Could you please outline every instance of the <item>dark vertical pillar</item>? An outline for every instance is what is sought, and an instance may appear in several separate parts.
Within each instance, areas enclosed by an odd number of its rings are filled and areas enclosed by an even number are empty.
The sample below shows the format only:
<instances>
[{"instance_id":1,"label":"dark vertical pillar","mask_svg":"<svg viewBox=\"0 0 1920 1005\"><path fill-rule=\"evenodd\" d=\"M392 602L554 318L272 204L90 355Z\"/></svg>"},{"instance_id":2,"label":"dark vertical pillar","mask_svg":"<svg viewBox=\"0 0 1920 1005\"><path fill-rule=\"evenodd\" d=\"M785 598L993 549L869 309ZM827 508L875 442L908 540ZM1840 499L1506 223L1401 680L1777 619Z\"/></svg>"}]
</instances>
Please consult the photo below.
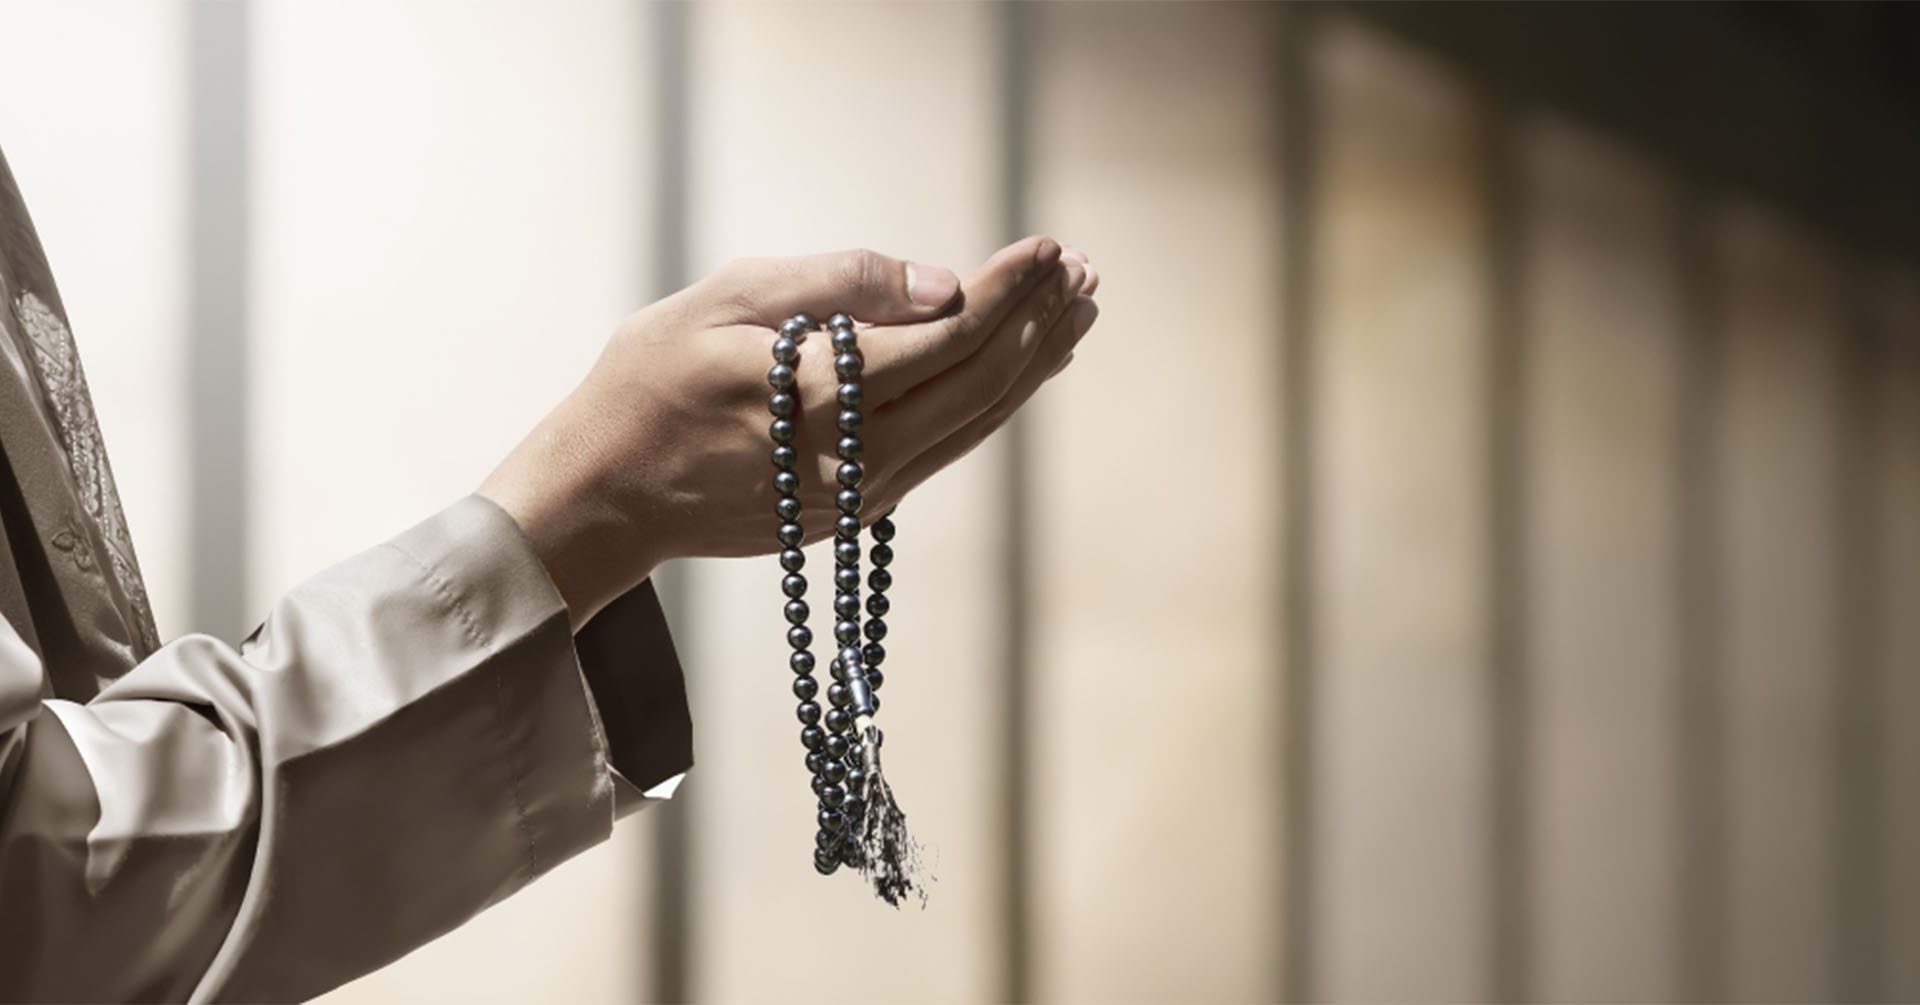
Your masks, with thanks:
<instances>
[{"instance_id":1,"label":"dark vertical pillar","mask_svg":"<svg viewBox=\"0 0 1920 1005\"><path fill-rule=\"evenodd\" d=\"M999 948L1004 980L997 998L1016 1004L1032 997L1031 936L1031 878L1030 687L1030 452L1026 416L1016 416L1003 431L1003 466L1000 507L1005 528L999 561L1002 635L1000 712L1004 733L997 773L1005 800L1001 821L1002 858L1005 864L1000 894ZM1024 2L1003 2L999 5L1000 231L1007 240L1017 239L1030 227L1031 112L1034 95L1032 57L1043 11Z\"/></svg>"},{"instance_id":2,"label":"dark vertical pillar","mask_svg":"<svg viewBox=\"0 0 1920 1005\"><path fill-rule=\"evenodd\" d=\"M1724 694L1720 679L1722 606L1719 587L1721 467L1717 452L1722 393L1721 328L1715 265L1707 210L1697 189L1682 194L1675 213L1684 340L1678 408L1680 541L1675 571L1680 587L1680 682L1676 701L1682 825L1679 886L1681 952L1680 999L1695 1002L1720 1001L1726 993L1727 903Z\"/></svg>"},{"instance_id":3,"label":"dark vertical pillar","mask_svg":"<svg viewBox=\"0 0 1920 1005\"><path fill-rule=\"evenodd\" d=\"M1524 329L1523 248L1527 207L1515 108L1495 87L1484 101L1488 303L1489 309L1487 431L1490 438L1488 456L1489 686L1492 701L1488 768L1491 786L1489 844L1492 997L1498 1001L1529 1001L1528 883L1531 869L1526 806L1529 736L1527 652L1526 555L1529 516L1524 465L1527 454L1527 338Z\"/></svg>"},{"instance_id":4,"label":"dark vertical pillar","mask_svg":"<svg viewBox=\"0 0 1920 1005\"><path fill-rule=\"evenodd\" d=\"M1314 943L1315 792L1312 753L1315 745L1314 634L1315 527L1313 478L1314 464L1314 313L1312 300L1314 104L1311 65L1314 13L1309 5L1289 4L1278 8L1277 68L1281 218L1282 298L1280 323L1282 436L1281 633L1277 655L1283 682L1278 722L1283 723L1281 825L1285 857L1280 872L1283 943L1278 954L1277 988L1282 1001L1315 1000Z\"/></svg>"},{"instance_id":5,"label":"dark vertical pillar","mask_svg":"<svg viewBox=\"0 0 1920 1005\"><path fill-rule=\"evenodd\" d=\"M689 60L691 3L666 0L648 6L653 105L651 148L653 172L651 248L654 271L646 299L658 298L685 286L689 279ZM665 1002L693 1001L692 822L697 786L689 786L651 813L654 830L649 977L644 984L649 1000ZM684 665L698 655L693 648L691 598L686 563L672 563L654 576Z\"/></svg>"},{"instance_id":6,"label":"dark vertical pillar","mask_svg":"<svg viewBox=\"0 0 1920 1005\"><path fill-rule=\"evenodd\" d=\"M1837 998L1859 1002L1886 1000L1883 932L1888 918L1883 890L1888 875L1887 816L1882 799L1886 782L1881 708L1886 697L1882 674L1884 634L1880 529L1884 526L1878 459L1883 449L1882 342L1874 287L1854 270L1843 267L1836 278L1841 290L1843 351L1838 373L1841 414L1835 446L1836 472L1835 538L1839 549L1832 594L1837 629L1834 780L1837 837L1834 844Z\"/></svg>"},{"instance_id":7,"label":"dark vertical pillar","mask_svg":"<svg viewBox=\"0 0 1920 1005\"><path fill-rule=\"evenodd\" d=\"M250 92L249 4L198 0L188 6L189 232L188 265L188 538L192 577L189 616L193 628L235 641L251 629L246 597L249 554L248 375L248 271Z\"/></svg>"}]
</instances>

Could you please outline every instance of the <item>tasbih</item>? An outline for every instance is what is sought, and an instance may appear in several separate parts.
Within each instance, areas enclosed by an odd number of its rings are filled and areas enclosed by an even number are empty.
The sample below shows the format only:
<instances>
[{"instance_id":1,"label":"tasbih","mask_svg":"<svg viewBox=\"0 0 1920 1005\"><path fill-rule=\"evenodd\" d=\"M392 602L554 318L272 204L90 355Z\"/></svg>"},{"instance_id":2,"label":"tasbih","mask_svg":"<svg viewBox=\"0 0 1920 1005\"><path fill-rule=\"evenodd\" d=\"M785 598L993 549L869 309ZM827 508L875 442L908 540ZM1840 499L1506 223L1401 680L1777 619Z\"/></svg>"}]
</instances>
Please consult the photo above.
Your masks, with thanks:
<instances>
[{"instance_id":1,"label":"tasbih","mask_svg":"<svg viewBox=\"0 0 1920 1005\"><path fill-rule=\"evenodd\" d=\"M896 906L910 893L925 901L917 846L905 828L905 818L881 772L880 752L884 734L872 723L880 705L891 574L894 528L891 509L871 524L871 569L863 621L860 588L862 482L863 364L854 320L842 313L828 319L837 387L837 454L834 539L834 655L829 665L832 682L826 689L827 709L819 703L803 565L799 454L793 443L799 406L796 388L800 344L820 325L803 313L783 322L772 345L773 364L768 372L778 543L791 669L806 763L817 805L814 869L829 876L845 865L865 874L878 896Z\"/></svg>"}]
</instances>

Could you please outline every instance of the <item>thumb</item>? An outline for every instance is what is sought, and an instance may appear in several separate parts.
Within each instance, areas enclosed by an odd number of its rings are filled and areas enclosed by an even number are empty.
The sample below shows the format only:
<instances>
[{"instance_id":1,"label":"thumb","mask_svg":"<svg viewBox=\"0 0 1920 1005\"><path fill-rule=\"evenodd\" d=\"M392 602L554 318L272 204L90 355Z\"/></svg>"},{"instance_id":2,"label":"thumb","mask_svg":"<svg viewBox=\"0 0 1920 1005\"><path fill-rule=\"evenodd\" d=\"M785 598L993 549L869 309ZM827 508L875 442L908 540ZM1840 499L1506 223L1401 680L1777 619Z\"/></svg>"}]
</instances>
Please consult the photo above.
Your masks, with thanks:
<instances>
[{"instance_id":1,"label":"thumb","mask_svg":"<svg viewBox=\"0 0 1920 1005\"><path fill-rule=\"evenodd\" d=\"M794 314L806 313L823 322L831 314L844 312L862 321L879 324L896 324L938 317L955 301L959 288L959 276L946 268L907 262L862 249L799 257L743 259L720 270L702 284L717 306L735 313L731 321L775 327Z\"/></svg>"}]
</instances>

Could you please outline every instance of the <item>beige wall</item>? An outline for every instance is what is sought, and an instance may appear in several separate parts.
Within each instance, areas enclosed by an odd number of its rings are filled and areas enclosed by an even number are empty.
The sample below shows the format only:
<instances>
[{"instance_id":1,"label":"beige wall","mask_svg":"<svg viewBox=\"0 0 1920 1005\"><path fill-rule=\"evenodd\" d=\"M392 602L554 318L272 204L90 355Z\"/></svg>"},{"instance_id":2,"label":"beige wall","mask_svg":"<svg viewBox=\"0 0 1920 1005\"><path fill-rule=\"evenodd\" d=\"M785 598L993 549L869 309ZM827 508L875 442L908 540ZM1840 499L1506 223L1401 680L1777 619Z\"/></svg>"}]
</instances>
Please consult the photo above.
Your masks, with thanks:
<instances>
[{"instance_id":1,"label":"beige wall","mask_svg":"<svg viewBox=\"0 0 1920 1005\"><path fill-rule=\"evenodd\" d=\"M1032 10L1028 224L1084 246L1103 273L1101 332L1027 416L1031 513L1030 985L1047 1001L1245 1000L1272 997L1285 979L1329 1000L1480 1000L1513 984L1537 999L1663 1001L1687 995L1693 973L1737 999L1819 1000L1840 995L1842 854L1872 846L1883 989L1920 994L1920 645L1920 268L1858 256L1813 221L1682 176L1663 157L1538 106L1496 108L1452 67L1334 11L1319 19L1298 95L1275 86L1285 18L1260 5L1074 3ZM250 570L254 603L460 495L585 368L613 323L653 294L655 222L680 212L695 274L735 257L862 245L964 267L1002 240L1001 13L982 4L704 3L690 9L687 202L654 206L654 8L612 0L335 2L254 5L251 271ZM711 1000L992 1000L1006 989L1000 638L1006 456L990 444L903 505L888 692L890 770L937 859L932 905L897 914L808 868L809 812L767 568L758 562L692 562L678 592L700 764L685 790L689 916L653 917L656 822L641 820L500 908L330 1000L632 1001L647 994L661 924L686 935L692 995ZM0 133L63 281L164 629L182 631L192 568L185 528L186 4L72 5L10 0L0 86ZM1876 840L1862 841L1840 814L1844 633L1861 625L1878 697ZM1305 710L1283 703L1283 590L1288 562L1305 562L1312 662ZM1289 234L1305 254L1305 371L1289 375L1282 349ZM1282 470L1302 460L1312 539L1284 541ZM1845 508L1836 474L1849 437L1864 443L1865 505ZM1287 457L1287 379L1308 386L1304 459ZM1516 524L1495 526L1500 442L1510 442ZM1286 890L1289 822L1311 838L1303 889ZM1870 522L1871 568L1847 564L1845 512ZM872 954L861 988L823 961L845 944ZM1283 214L1288 164L1310 171L1305 217ZM1869 373L1847 348L1863 316L1884 341ZM1312 147L1289 161L1284 115L1305 113ZM1495 272L1496 221L1516 222L1511 273ZM1522 623L1499 623L1503 547ZM1688 595L1687 556L1706 556L1704 597ZM1697 731L1686 696L1702 694L1716 730ZM1518 680L1492 672L1507 630ZM1311 798L1283 789L1301 756ZM1501 296L1513 305L1511 342L1498 339Z\"/></svg>"}]
</instances>

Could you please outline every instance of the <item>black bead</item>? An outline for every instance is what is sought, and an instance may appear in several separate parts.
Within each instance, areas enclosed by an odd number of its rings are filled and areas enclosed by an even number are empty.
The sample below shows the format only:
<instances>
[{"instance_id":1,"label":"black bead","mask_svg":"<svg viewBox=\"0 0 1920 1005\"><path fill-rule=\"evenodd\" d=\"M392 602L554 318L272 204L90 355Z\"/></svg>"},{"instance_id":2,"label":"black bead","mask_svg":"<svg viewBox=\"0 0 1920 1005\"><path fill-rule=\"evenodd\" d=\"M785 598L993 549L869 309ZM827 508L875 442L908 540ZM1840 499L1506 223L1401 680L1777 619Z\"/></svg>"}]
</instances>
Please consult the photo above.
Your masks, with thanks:
<instances>
[{"instance_id":1,"label":"black bead","mask_svg":"<svg viewBox=\"0 0 1920 1005\"><path fill-rule=\"evenodd\" d=\"M834 349L838 352L848 352L857 348L857 333L850 328L834 330L831 340Z\"/></svg>"},{"instance_id":2,"label":"black bead","mask_svg":"<svg viewBox=\"0 0 1920 1005\"><path fill-rule=\"evenodd\" d=\"M811 676L800 676L795 678L792 690L795 696L802 701L808 701L814 698L818 693L819 687L816 679Z\"/></svg>"},{"instance_id":3,"label":"black bead","mask_svg":"<svg viewBox=\"0 0 1920 1005\"><path fill-rule=\"evenodd\" d=\"M801 512L801 502L793 496L780 496L776 502L776 515L782 522L791 522L797 520ZM783 569L787 566L788 559L783 552L782 559ZM797 551L792 553L796 555L801 554Z\"/></svg>"},{"instance_id":4,"label":"black bead","mask_svg":"<svg viewBox=\"0 0 1920 1005\"><path fill-rule=\"evenodd\" d=\"M851 488L858 485L862 480L864 473L862 466L856 462L843 462L837 467L836 478L843 487Z\"/></svg>"},{"instance_id":5,"label":"black bead","mask_svg":"<svg viewBox=\"0 0 1920 1005\"><path fill-rule=\"evenodd\" d=\"M861 523L856 516L844 514L836 519L835 529L836 537L842 540L854 540L858 538L861 528Z\"/></svg>"},{"instance_id":6,"label":"black bead","mask_svg":"<svg viewBox=\"0 0 1920 1005\"><path fill-rule=\"evenodd\" d=\"M781 585L782 591L787 597L797 599L803 596L806 592L808 585L806 578L799 574L788 574L782 578ZM836 599L836 612L839 606L837 598Z\"/></svg>"},{"instance_id":7,"label":"black bead","mask_svg":"<svg viewBox=\"0 0 1920 1005\"><path fill-rule=\"evenodd\" d=\"M807 619L810 612L809 605L803 600L796 599L787 602L784 609L784 614L789 623L795 625L803 624Z\"/></svg>"},{"instance_id":8,"label":"black bead","mask_svg":"<svg viewBox=\"0 0 1920 1005\"><path fill-rule=\"evenodd\" d=\"M803 338L810 331L817 330L818 326L810 317L804 314L798 314L784 322L779 330L781 335L796 342Z\"/></svg>"},{"instance_id":9,"label":"black bead","mask_svg":"<svg viewBox=\"0 0 1920 1005\"><path fill-rule=\"evenodd\" d=\"M818 725L808 725L801 731L801 741L804 747L810 750L821 750L827 741L827 732ZM829 750L829 756L844 756L842 755L833 755Z\"/></svg>"},{"instance_id":10,"label":"black bead","mask_svg":"<svg viewBox=\"0 0 1920 1005\"><path fill-rule=\"evenodd\" d=\"M886 595L881 593L872 593L867 598L865 606L868 614L874 617L882 617L890 612L890 602ZM838 613L838 603L837 594L836 599L836 613Z\"/></svg>"},{"instance_id":11,"label":"black bead","mask_svg":"<svg viewBox=\"0 0 1920 1005\"><path fill-rule=\"evenodd\" d=\"M838 833L845 829L846 821L845 815L837 809L829 808L822 808L817 815L817 821L820 827Z\"/></svg>"},{"instance_id":12,"label":"black bead","mask_svg":"<svg viewBox=\"0 0 1920 1005\"><path fill-rule=\"evenodd\" d=\"M798 572L805 566L805 555L802 551L795 549L782 550L779 560L782 569L788 572Z\"/></svg>"},{"instance_id":13,"label":"black bead","mask_svg":"<svg viewBox=\"0 0 1920 1005\"><path fill-rule=\"evenodd\" d=\"M771 453L771 460L776 469L781 471L792 470L798 462L797 450L790 445L781 445L774 448Z\"/></svg>"},{"instance_id":14,"label":"black bead","mask_svg":"<svg viewBox=\"0 0 1920 1005\"><path fill-rule=\"evenodd\" d=\"M881 701L880 697L876 694L871 694L871 709L869 714L877 714L880 707Z\"/></svg>"},{"instance_id":15,"label":"black bead","mask_svg":"<svg viewBox=\"0 0 1920 1005\"><path fill-rule=\"evenodd\" d=\"M877 667L869 665L866 670L866 677L871 688L877 692L883 684L885 679L884 672ZM878 698L876 694L875 699L877 708Z\"/></svg>"},{"instance_id":16,"label":"black bead","mask_svg":"<svg viewBox=\"0 0 1920 1005\"><path fill-rule=\"evenodd\" d=\"M851 434L857 432L863 421L862 413L853 409L843 409L837 415L837 429L844 434Z\"/></svg>"},{"instance_id":17,"label":"black bead","mask_svg":"<svg viewBox=\"0 0 1920 1005\"><path fill-rule=\"evenodd\" d=\"M862 404L864 397L862 385L858 383L849 382L840 384L837 393L837 399L840 405L849 409L856 409Z\"/></svg>"},{"instance_id":18,"label":"black bead","mask_svg":"<svg viewBox=\"0 0 1920 1005\"><path fill-rule=\"evenodd\" d=\"M805 676L812 673L816 665L814 654L803 649L790 654L790 667L797 674Z\"/></svg>"},{"instance_id":19,"label":"black bead","mask_svg":"<svg viewBox=\"0 0 1920 1005\"><path fill-rule=\"evenodd\" d=\"M772 356L778 362L791 364L798 358L798 344L795 339L787 336L783 333L780 337L776 338L772 345Z\"/></svg>"},{"instance_id":20,"label":"black bead","mask_svg":"<svg viewBox=\"0 0 1920 1005\"><path fill-rule=\"evenodd\" d=\"M885 567L891 564L894 557L894 552L890 545L883 543L879 543L872 546L869 552L869 559L875 567Z\"/></svg>"},{"instance_id":21,"label":"black bead","mask_svg":"<svg viewBox=\"0 0 1920 1005\"><path fill-rule=\"evenodd\" d=\"M786 548L798 548L804 540L804 530L799 524L789 522L781 525L777 531L777 538Z\"/></svg>"},{"instance_id":22,"label":"black bead","mask_svg":"<svg viewBox=\"0 0 1920 1005\"><path fill-rule=\"evenodd\" d=\"M841 619L852 619L858 614L860 605L858 595L854 593L837 593L834 599L833 604L836 616Z\"/></svg>"},{"instance_id":23,"label":"black bead","mask_svg":"<svg viewBox=\"0 0 1920 1005\"><path fill-rule=\"evenodd\" d=\"M837 658L848 668L856 667L862 665L863 655L862 651L851 645L840 649Z\"/></svg>"},{"instance_id":24,"label":"black bead","mask_svg":"<svg viewBox=\"0 0 1920 1005\"><path fill-rule=\"evenodd\" d=\"M773 487L778 494L784 496L793 496L797 494L799 487L798 475L788 470L782 470L776 472L772 480Z\"/></svg>"},{"instance_id":25,"label":"black bead","mask_svg":"<svg viewBox=\"0 0 1920 1005\"><path fill-rule=\"evenodd\" d=\"M848 487L840 490L836 495L836 506L841 513L850 515L858 512L863 504L862 494L855 488Z\"/></svg>"},{"instance_id":26,"label":"black bead","mask_svg":"<svg viewBox=\"0 0 1920 1005\"><path fill-rule=\"evenodd\" d=\"M883 543L894 539L896 528L890 517L884 515L872 525L872 535L875 540Z\"/></svg>"},{"instance_id":27,"label":"black bead","mask_svg":"<svg viewBox=\"0 0 1920 1005\"><path fill-rule=\"evenodd\" d=\"M865 624L864 631L866 636L870 641L877 642L882 640L886 637L888 629L885 621L877 617L868 620Z\"/></svg>"},{"instance_id":28,"label":"black bead","mask_svg":"<svg viewBox=\"0 0 1920 1005\"><path fill-rule=\"evenodd\" d=\"M857 830L865 815L866 803L863 798L850 794L840 808L853 829ZM858 841L851 832L848 837L853 839L850 843L853 851L858 852Z\"/></svg>"},{"instance_id":29,"label":"black bead","mask_svg":"<svg viewBox=\"0 0 1920 1005\"><path fill-rule=\"evenodd\" d=\"M842 381L855 381L861 375L862 361L858 355L850 352L844 352L835 357L834 364L836 374Z\"/></svg>"},{"instance_id":30,"label":"black bead","mask_svg":"<svg viewBox=\"0 0 1920 1005\"><path fill-rule=\"evenodd\" d=\"M842 566L855 566L860 561L860 547L856 541L836 541L834 550L836 562Z\"/></svg>"},{"instance_id":31,"label":"black bead","mask_svg":"<svg viewBox=\"0 0 1920 1005\"><path fill-rule=\"evenodd\" d=\"M781 391L771 395L769 399L769 411L776 417L784 418L792 416L797 406L797 400L791 392Z\"/></svg>"},{"instance_id":32,"label":"black bead","mask_svg":"<svg viewBox=\"0 0 1920 1005\"><path fill-rule=\"evenodd\" d=\"M848 314L841 312L833 315L827 320L827 328L836 331L853 329L855 322Z\"/></svg>"},{"instance_id":33,"label":"black bead","mask_svg":"<svg viewBox=\"0 0 1920 1005\"><path fill-rule=\"evenodd\" d=\"M849 645L859 641L861 629L859 623L851 620L836 621L834 632L836 640L843 645Z\"/></svg>"},{"instance_id":34,"label":"black bead","mask_svg":"<svg viewBox=\"0 0 1920 1005\"><path fill-rule=\"evenodd\" d=\"M775 363L768 371L767 378L770 385L775 388L784 390L793 386L795 378L795 371L791 365L784 363Z\"/></svg>"},{"instance_id":35,"label":"black bead","mask_svg":"<svg viewBox=\"0 0 1920 1005\"><path fill-rule=\"evenodd\" d=\"M838 784L849 777L849 769L843 761L831 761L824 765L822 773L830 783Z\"/></svg>"},{"instance_id":36,"label":"black bead","mask_svg":"<svg viewBox=\"0 0 1920 1005\"><path fill-rule=\"evenodd\" d=\"M846 708L851 702L851 697L847 684L837 681L829 685L827 692L828 701L834 708Z\"/></svg>"},{"instance_id":37,"label":"black bead","mask_svg":"<svg viewBox=\"0 0 1920 1005\"><path fill-rule=\"evenodd\" d=\"M859 769L865 765L865 749L856 745L846 755L845 762L850 769Z\"/></svg>"},{"instance_id":38,"label":"black bead","mask_svg":"<svg viewBox=\"0 0 1920 1005\"><path fill-rule=\"evenodd\" d=\"M843 735L830 734L824 739L825 746L824 748L829 758L845 758L849 746L847 738Z\"/></svg>"},{"instance_id":39,"label":"black bead","mask_svg":"<svg viewBox=\"0 0 1920 1005\"><path fill-rule=\"evenodd\" d=\"M884 568L876 568L871 571L868 578L868 586L874 591L878 592L887 590L892 584L892 574Z\"/></svg>"},{"instance_id":40,"label":"black bead","mask_svg":"<svg viewBox=\"0 0 1920 1005\"><path fill-rule=\"evenodd\" d=\"M880 642L869 642L863 647L862 655L865 666L876 667L883 663L887 653Z\"/></svg>"},{"instance_id":41,"label":"black bead","mask_svg":"<svg viewBox=\"0 0 1920 1005\"><path fill-rule=\"evenodd\" d=\"M819 774L828 763L844 763L842 762L830 762L822 751L809 751L806 756L806 767L810 774Z\"/></svg>"},{"instance_id":42,"label":"black bead","mask_svg":"<svg viewBox=\"0 0 1920 1005\"><path fill-rule=\"evenodd\" d=\"M818 794L823 802L829 806L839 808L846 800L847 795L844 789L839 786L830 784L823 787Z\"/></svg>"},{"instance_id":43,"label":"black bead","mask_svg":"<svg viewBox=\"0 0 1920 1005\"><path fill-rule=\"evenodd\" d=\"M836 589L841 592L854 592L860 587L860 575L857 567L847 566L838 566L834 574Z\"/></svg>"},{"instance_id":44,"label":"black bead","mask_svg":"<svg viewBox=\"0 0 1920 1005\"><path fill-rule=\"evenodd\" d=\"M853 724L852 716L845 709L832 709L826 713L825 724L830 733L838 734L845 733Z\"/></svg>"},{"instance_id":45,"label":"black bead","mask_svg":"<svg viewBox=\"0 0 1920 1005\"><path fill-rule=\"evenodd\" d=\"M797 625L790 628L787 636L790 647L796 650L806 649L811 644L813 636L810 629L804 625Z\"/></svg>"},{"instance_id":46,"label":"black bead","mask_svg":"<svg viewBox=\"0 0 1920 1005\"><path fill-rule=\"evenodd\" d=\"M777 418L769 425L769 436L778 444L790 443L796 434L797 429L793 421L787 418Z\"/></svg>"},{"instance_id":47,"label":"black bead","mask_svg":"<svg viewBox=\"0 0 1920 1005\"><path fill-rule=\"evenodd\" d=\"M844 773L842 779L833 779L838 782L843 782L850 794L857 798L864 793L867 780L867 774L863 768L848 768L844 762L837 762L840 766L840 770ZM829 774L830 780L833 775Z\"/></svg>"},{"instance_id":48,"label":"black bead","mask_svg":"<svg viewBox=\"0 0 1920 1005\"><path fill-rule=\"evenodd\" d=\"M807 701L798 706L796 712L798 719L805 725L810 726L820 722L823 710L817 702Z\"/></svg>"},{"instance_id":49,"label":"black bead","mask_svg":"<svg viewBox=\"0 0 1920 1005\"><path fill-rule=\"evenodd\" d=\"M836 444L837 455L844 460L857 460L863 452L864 448L863 440L854 436L842 436Z\"/></svg>"},{"instance_id":50,"label":"black bead","mask_svg":"<svg viewBox=\"0 0 1920 1005\"><path fill-rule=\"evenodd\" d=\"M831 660L829 669L831 678L837 682L843 682L849 679L849 672L846 666L838 657Z\"/></svg>"},{"instance_id":51,"label":"black bead","mask_svg":"<svg viewBox=\"0 0 1920 1005\"><path fill-rule=\"evenodd\" d=\"M823 876L829 876L835 873L841 865L841 855L835 850L816 848L813 857L813 862L817 873Z\"/></svg>"},{"instance_id":52,"label":"black bead","mask_svg":"<svg viewBox=\"0 0 1920 1005\"><path fill-rule=\"evenodd\" d=\"M816 774L811 778L810 782L812 790L816 796L821 795L828 786L828 782L823 776Z\"/></svg>"}]
</instances>

